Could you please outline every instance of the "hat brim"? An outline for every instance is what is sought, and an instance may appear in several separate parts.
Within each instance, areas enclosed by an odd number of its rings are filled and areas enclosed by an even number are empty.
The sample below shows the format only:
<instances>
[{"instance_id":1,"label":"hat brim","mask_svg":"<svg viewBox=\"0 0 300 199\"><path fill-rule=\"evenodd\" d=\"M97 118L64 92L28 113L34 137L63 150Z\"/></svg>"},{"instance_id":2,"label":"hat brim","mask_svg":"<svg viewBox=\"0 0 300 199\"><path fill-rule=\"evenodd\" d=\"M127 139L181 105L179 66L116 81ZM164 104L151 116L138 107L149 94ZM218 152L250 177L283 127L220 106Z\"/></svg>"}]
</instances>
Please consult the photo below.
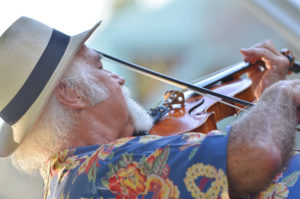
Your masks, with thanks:
<instances>
[{"instance_id":1,"label":"hat brim","mask_svg":"<svg viewBox=\"0 0 300 199\"><path fill-rule=\"evenodd\" d=\"M71 37L69 43L65 52L63 56L51 77L48 82L39 96L25 114L21 117L19 121L11 127L3 121L0 121L0 156L5 157L11 155L16 149L20 144L26 135L32 128L40 115L58 82L61 78L64 73L67 69L71 61L82 46L85 42L99 26L101 23L101 21L96 24L89 30Z\"/></svg>"}]
</instances>

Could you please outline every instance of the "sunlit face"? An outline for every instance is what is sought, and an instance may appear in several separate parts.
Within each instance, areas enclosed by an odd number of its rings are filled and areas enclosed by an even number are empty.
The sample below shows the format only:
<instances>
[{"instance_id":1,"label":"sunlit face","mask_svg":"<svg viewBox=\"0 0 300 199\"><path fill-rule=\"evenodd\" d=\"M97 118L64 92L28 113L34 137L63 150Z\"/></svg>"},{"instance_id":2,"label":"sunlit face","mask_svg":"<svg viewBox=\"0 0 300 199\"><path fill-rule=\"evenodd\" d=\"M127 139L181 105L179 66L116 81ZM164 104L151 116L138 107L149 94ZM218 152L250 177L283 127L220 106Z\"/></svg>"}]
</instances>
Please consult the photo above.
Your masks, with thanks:
<instances>
[{"instance_id":1,"label":"sunlit face","mask_svg":"<svg viewBox=\"0 0 300 199\"><path fill-rule=\"evenodd\" d=\"M97 104L93 106L91 105L87 107L87 110L95 116L97 120L102 122L113 128L120 133L118 137L124 137L131 136L134 129L141 130L148 130L152 124L152 120L143 108L134 101L130 96L128 92L123 92L124 90L123 86L125 82L124 78L121 77L115 74L110 71L103 68L99 54L85 46L83 46L78 53L74 59L74 61L78 61L84 63L84 67L93 67L97 69L93 75L99 80L99 85L104 85L108 96L104 100ZM131 128L132 126L132 131L121 131L125 128Z\"/></svg>"},{"instance_id":2,"label":"sunlit face","mask_svg":"<svg viewBox=\"0 0 300 199\"><path fill-rule=\"evenodd\" d=\"M101 84L105 86L108 97L104 100L94 106L89 107L89 111L95 114L100 119L107 124L112 124L115 126L115 121L118 121L118 125L126 125L127 122L130 122L129 113L128 114L127 104L122 94L122 87L125 82L124 78L115 74L108 70L104 69L100 58L99 54L85 46L83 46L78 53L76 59L82 59L79 61L84 61L88 67L94 67L99 69L95 71L94 76L99 80L99 84Z\"/></svg>"}]
</instances>

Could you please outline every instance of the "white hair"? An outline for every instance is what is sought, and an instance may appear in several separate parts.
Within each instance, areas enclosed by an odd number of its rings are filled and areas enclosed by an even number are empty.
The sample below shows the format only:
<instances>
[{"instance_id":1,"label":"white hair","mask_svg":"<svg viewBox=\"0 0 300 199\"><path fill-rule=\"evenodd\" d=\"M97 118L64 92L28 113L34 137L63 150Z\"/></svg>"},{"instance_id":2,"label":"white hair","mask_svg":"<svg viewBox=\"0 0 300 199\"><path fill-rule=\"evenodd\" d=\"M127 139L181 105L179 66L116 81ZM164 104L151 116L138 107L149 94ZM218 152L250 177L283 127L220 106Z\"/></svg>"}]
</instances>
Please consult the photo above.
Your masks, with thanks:
<instances>
[{"instance_id":1,"label":"white hair","mask_svg":"<svg viewBox=\"0 0 300 199\"><path fill-rule=\"evenodd\" d=\"M70 148L69 139L70 141L72 135L69 133L76 124L74 124L74 117L76 117L72 109L65 106L58 102L55 95L53 93L48 103L32 131L26 136L22 143L15 152L12 157L14 165L20 170L28 174L32 174L39 169L45 180L47 165L45 163L52 154L66 148ZM108 97L108 93L106 88L94 75L97 68L89 66L85 66L86 63L76 62L72 62L73 66L66 73L61 80L68 87L79 90L79 94L86 97L90 101L91 105L95 105ZM135 130L140 131L146 131L150 129L152 125L152 119L140 105L132 99L127 89L123 86L123 95L127 105L129 113L133 119Z\"/></svg>"},{"instance_id":2,"label":"white hair","mask_svg":"<svg viewBox=\"0 0 300 199\"><path fill-rule=\"evenodd\" d=\"M134 100L132 98L129 91L126 87L122 87L124 88L122 89L124 98L127 104L128 109L129 113L133 120L135 129L137 131L149 131L153 124L153 121L149 114L147 113L143 107Z\"/></svg>"},{"instance_id":3,"label":"white hair","mask_svg":"<svg viewBox=\"0 0 300 199\"><path fill-rule=\"evenodd\" d=\"M38 121L33 129L25 138L22 143L14 153L12 156L12 160L15 167L28 174L32 174L39 169L42 165L49 157L53 153L63 148L68 147L70 138L70 132L75 125L73 120L74 114L73 110L63 105L57 101L56 96L52 94ZM107 98L107 92L105 87L99 84L99 80L93 75L97 69L81 62L71 62L72 66L64 75L61 80L68 87L78 90L80 95L84 96L89 99L91 104L94 105Z\"/></svg>"}]
</instances>

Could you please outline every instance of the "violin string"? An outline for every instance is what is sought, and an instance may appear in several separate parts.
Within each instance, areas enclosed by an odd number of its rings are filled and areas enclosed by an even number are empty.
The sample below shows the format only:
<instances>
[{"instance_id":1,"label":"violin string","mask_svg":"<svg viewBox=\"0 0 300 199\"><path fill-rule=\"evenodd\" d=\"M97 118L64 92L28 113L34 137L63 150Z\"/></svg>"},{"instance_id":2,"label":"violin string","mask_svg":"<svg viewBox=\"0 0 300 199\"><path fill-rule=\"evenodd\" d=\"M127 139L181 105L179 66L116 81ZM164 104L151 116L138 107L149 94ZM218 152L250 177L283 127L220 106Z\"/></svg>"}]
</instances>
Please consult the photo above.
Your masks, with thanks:
<instances>
[{"instance_id":1,"label":"violin string","mask_svg":"<svg viewBox=\"0 0 300 199\"><path fill-rule=\"evenodd\" d=\"M163 102L162 98L160 98L156 101L158 101L155 106L155 107L162 106L160 105L164 103Z\"/></svg>"},{"instance_id":2,"label":"violin string","mask_svg":"<svg viewBox=\"0 0 300 199\"><path fill-rule=\"evenodd\" d=\"M233 108L239 109L240 111L244 111L248 113L250 112L246 109L245 108L241 108L241 107L235 105L222 100L221 99L211 95L202 93L198 91L194 91L196 92L202 96L204 97L208 97L209 98L217 101Z\"/></svg>"}]
</instances>

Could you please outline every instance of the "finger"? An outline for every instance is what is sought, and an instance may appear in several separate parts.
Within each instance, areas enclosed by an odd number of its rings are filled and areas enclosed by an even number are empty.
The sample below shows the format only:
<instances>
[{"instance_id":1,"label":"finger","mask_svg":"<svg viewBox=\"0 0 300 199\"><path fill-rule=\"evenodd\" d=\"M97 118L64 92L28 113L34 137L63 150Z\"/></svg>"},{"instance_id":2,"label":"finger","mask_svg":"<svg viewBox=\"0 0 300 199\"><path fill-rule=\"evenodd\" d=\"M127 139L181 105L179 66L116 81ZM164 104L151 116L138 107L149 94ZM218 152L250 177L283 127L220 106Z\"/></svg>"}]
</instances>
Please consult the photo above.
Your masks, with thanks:
<instances>
[{"instance_id":1,"label":"finger","mask_svg":"<svg viewBox=\"0 0 300 199\"><path fill-rule=\"evenodd\" d=\"M245 49L241 49L240 52L244 57L244 60L245 62L249 62L253 64L259 60L260 60L260 57L254 56L252 53L251 54L249 50Z\"/></svg>"},{"instance_id":2,"label":"finger","mask_svg":"<svg viewBox=\"0 0 300 199\"><path fill-rule=\"evenodd\" d=\"M267 49L273 53L277 55L281 54L280 53L277 49L273 42L270 40L266 40L264 41L254 45L251 47L249 48L263 48Z\"/></svg>"},{"instance_id":3,"label":"finger","mask_svg":"<svg viewBox=\"0 0 300 199\"><path fill-rule=\"evenodd\" d=\"M268 50L264 48L253 48L249 49L241 49L241 52L242 54L245 58L245 60L250 61L252 64L254 60L255 61L256 61L260 59L266 62L269 62L275 60L277 56L273 54L273 53Z\"/></svg>"}]
</instances>

